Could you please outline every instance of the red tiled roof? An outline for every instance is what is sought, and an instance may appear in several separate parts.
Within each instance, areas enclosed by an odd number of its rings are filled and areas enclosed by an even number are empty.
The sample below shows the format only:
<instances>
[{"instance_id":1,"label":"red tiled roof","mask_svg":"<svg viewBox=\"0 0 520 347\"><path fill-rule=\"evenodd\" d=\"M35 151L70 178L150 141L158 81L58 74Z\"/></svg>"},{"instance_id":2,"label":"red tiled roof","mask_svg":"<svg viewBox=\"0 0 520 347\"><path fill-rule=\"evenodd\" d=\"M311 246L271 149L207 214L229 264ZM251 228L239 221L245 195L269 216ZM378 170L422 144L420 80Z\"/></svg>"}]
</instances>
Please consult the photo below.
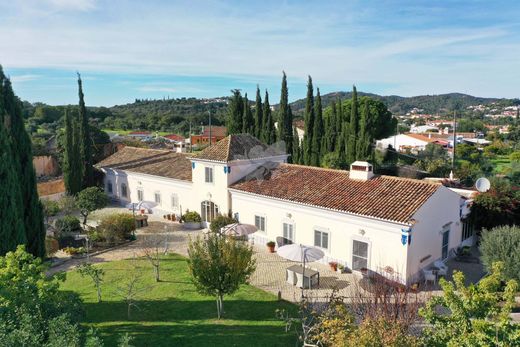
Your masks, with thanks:
<instances>
[{"instance_id":1,"label":"red tiled roof","mask_svg":"<svg viewBox=\"0 0 520 347\"><path fill-rule=\"evenodd\" d=\"M176 153L172 151L164 150L158 150L132 147L127 146L96 164L97 168L109 168L113 169L140 173L182 180L191 181L192 175L191 163L186 154Z\"/></svg>"},{"instance_id":2,"label":"red tiled roof","mask_svg":"<svg viewBox=\"0 0 520 347\"><path fill-rule=\"evenodd\" d=\"M225 137L227 134L227 128L224 126L212 126L211 129L211 137ZM205 126L204 129L202 136L206 137L210 137L209 136L210 129L209 126Z\"/></svg>"},{"instance_id":3,"label":"red tiled roof","mask_svg":"<svg viewBox=\"0 0 520 347\"><path fill-rule=\"evenodd\" d=\"M176 141L183 141L185 138L183 136L176 134L168 134L170 135L165 135L164 138L165 138Z\"/></svg>"},{"instance_id":4,"label":"red tiled roof","mask_svg":"<svg viewBox=\"0 0 520 347\"><path fill-rule=\"evenodd\" d=\"M431 143L435 141L435 139L430 138L427 136L419 134L410 133L406 133L405 135L416 139L419 140L426 142Z\"/></svg>"},{"instance_id":5,"label":"red tiled roof","mask_svg":"<svg viewBox=\"0 0 520 347\"><path fill-rule=\"evenodd\" d=\"M130 132L129 135L150 135L151 133L152 132L144 131L132 131L134 132Z\"/></svg>"},{"instance_id":6,"label":"red tiled roof","mask_svg":"<svg viewBox=\"0 0 520 347\"><path fill-rule=\"evenodd\" d=\"M272 169L262 167L247 178L234 184L230 187L236 190L259 195L353 214L367 216L383 220L407 224L415 213L437 190L441 185L417 180L385 176L376 176L367 181L349 179L349 171L327 169L287 164L281 164Z\"/></svg>"}]
</instances>

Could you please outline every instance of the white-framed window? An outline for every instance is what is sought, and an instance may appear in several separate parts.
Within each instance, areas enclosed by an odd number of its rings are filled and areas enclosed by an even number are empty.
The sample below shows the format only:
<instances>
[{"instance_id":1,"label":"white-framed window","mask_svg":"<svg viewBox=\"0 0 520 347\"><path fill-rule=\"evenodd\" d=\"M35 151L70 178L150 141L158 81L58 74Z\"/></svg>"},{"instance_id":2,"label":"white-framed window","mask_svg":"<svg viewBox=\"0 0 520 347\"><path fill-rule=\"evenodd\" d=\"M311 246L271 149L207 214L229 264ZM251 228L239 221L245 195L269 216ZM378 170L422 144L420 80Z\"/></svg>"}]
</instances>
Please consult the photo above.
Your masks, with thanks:
<instances>
[{"instance_id":1,"label":"white-framed window","mask_svg":"<svg viewBox=\"0 0 520 347\"><path fill-rule=\"evenodd\" d=\"M441 256L441 259L444 260L448 258L449 246L450 229L448 228L443 231L442 236Z\"/></svg>"},{"instance_id":2,"label":"white-framed window","mask_svg":"<svg viewBox=\"0 0 520 347\"><path fill-rule=\"evenodd\" d=\"M295 241L294 236L294 224L292 223L284 222L283 225L283 236L284 238L293 242Z\"/></svg>"},{"instance_id":3,"label":"white-framed window","mask_svg":"<svg viewBox=\"0 0 520 347\"><path fill-rule=\"evenodd\" d=\"M213 173L213 167L205 167L205 182L208 183L212 183L214 182Z\"/></svg>"},{"instance_id":4,"label":"white-framed window","mask_svg":"<svg viewBox=\"0 0 520 347\"><path fill-rule=\"evenodd\" d=\"M203 221L207 222L211 222L219 213L219 209L217 205L210 201L203 201L201 204L201 217Z\"/></svg>"},{"instance_id":5,"label":"white-framed window","mask_svg":"<svg viewBox=\"0 0 520 347\"><path fill-rule=\"evenodd\" d=\"M138 188L137 191L138 202L139 201L143 201L144 199L144 190L142 188Z\"/></svg>"},{"instance_id":6,"label":"white-framed window","mask_svg":"<svg viewBox=\"0 0 520 347\"><path fill-rule=\"evenodd\" d=\"M329 250L329 233L325 231L321 230L314 230L314 246L318 247Z\"/></svg>"},{"instance_id":7,"label":"white-framed window","mask_svg":"<svg viewBox=\"0 0 520 347\"><path fill-rule=\"evenodd\" d=\"M460 241L463 241L473 236L474 230L473 225L469 220L465 220L463 221L462 222L462 240Z\"/></svg>"},{"instance_id":8,"label":"white-framed window","mask_svg":"<svg viewBox=\"0 0 520 347\"><path fill-rule=\"evenodd\" d=\"M154 199L155 203L158 203L156 204L161 205L161 193L159 192L155 192L154 195Z\"/></svg>"},{"instance_id":9,"label":"white-framed window","mask_svg":"<svg viewBox=\"0 0 520 347\"><path fill-rule=\"evenodd\" d=\"M266 230L265 219L266 221L265 216L259 215L255 215L255 225L259 232L260 231L265 232Z\"/></svg>"},{"instance_id":10,"label":"white-framed window","mask_svg":"<svg viewBox=\"0 0 520 347\"><path fill-rule=\"evenodd\" d=\"M107 192L110 194L114 193L113 192L113 186L111 181L107 181Z\"/></svg>"},{"instance_id":11,"label":"white-framed window","mask_svg":"<svg viewBox=\"0 0 520 347\"><path fill-rule=\"evenodd\" d=\"M122 197L123 197L127 198L128 196L128 191L126 183L122 183L121 186L121 193Z\"/></svg>"},{"instance_id":12,"label":"white-framed window","mask_svg":"<svg viewBox=\"0 0 520 347\"><path fill-rule=\"evenodd\" d=\"M171 195L171 207L174 209L178 209L179 205L179 199L178 194L175 193Z\"/></svg>"},{"instance_id":13,"label":"white-framed window","mask_svg":"<svg viewBox=\"0 0 520 347\"><path fill-rule=\"evenodd\" d=\"M369 243L357 240L353 240L352 249L352 269L355 270L368 269L368 263Z\"/></svg>"}]
</instances>

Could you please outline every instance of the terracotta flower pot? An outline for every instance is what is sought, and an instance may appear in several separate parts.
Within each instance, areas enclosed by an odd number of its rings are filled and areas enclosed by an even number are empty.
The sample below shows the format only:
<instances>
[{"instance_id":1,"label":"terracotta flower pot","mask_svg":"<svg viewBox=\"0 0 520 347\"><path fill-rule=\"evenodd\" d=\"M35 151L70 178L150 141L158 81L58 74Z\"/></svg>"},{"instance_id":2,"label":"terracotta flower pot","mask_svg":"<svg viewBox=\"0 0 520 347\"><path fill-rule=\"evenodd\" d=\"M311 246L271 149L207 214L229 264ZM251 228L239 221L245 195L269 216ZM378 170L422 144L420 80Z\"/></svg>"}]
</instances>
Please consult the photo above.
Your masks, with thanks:
<instances>
[{"instance_id":1,"label":"terracotta flower pot","mask_svg":"<svg viewBox=\"0 0 520 347\"><path fill-rule=\"evenodd\" d=\"M268 246L268 249L270 253L274 253L275 251L275 246Z\"/></svg>"}]
</instances>

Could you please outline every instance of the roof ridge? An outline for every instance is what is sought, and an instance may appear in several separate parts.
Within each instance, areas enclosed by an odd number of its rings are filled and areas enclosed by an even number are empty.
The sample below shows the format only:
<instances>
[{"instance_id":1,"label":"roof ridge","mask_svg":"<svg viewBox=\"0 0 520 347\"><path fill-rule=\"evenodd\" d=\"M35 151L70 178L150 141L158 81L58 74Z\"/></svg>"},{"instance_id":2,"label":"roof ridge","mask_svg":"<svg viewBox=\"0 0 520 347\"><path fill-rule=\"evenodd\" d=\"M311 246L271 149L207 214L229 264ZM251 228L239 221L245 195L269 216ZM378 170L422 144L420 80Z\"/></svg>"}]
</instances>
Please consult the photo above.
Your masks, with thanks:
<instances>
[{"instance_id":1,"label":"roof ridge","mask_svg":"<svg viewBox=\"0 0 520 347\"><path fill-rule=\"evenodd\" d=\"M228 140L226 152L226 162L229 162L230 160L230 150L232 138L233 134L229 134L228 137L229 138Z\"/></svg>"}]
</instances>

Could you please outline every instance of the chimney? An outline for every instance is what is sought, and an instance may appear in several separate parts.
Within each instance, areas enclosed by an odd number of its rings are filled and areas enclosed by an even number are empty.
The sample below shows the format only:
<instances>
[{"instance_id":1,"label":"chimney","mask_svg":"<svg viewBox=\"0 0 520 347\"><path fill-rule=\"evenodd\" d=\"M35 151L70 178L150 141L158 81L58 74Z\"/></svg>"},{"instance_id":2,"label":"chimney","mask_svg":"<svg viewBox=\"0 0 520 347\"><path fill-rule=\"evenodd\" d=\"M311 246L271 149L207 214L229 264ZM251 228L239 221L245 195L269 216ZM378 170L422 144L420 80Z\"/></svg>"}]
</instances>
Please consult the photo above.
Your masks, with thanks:
<instances>
[{"instance_id":1,"label":"chimney","mask_svg":"<svg viewBox=\"0 0 520 347\"><path fill-rule=\"evenodd\" d=\"M350 179L361 180L366 181L371 179L374 175L373 170L373 166L369 163L365 161L354 161L350 166L350 170L349 177Z\"/></svg>"}]
</instances>

